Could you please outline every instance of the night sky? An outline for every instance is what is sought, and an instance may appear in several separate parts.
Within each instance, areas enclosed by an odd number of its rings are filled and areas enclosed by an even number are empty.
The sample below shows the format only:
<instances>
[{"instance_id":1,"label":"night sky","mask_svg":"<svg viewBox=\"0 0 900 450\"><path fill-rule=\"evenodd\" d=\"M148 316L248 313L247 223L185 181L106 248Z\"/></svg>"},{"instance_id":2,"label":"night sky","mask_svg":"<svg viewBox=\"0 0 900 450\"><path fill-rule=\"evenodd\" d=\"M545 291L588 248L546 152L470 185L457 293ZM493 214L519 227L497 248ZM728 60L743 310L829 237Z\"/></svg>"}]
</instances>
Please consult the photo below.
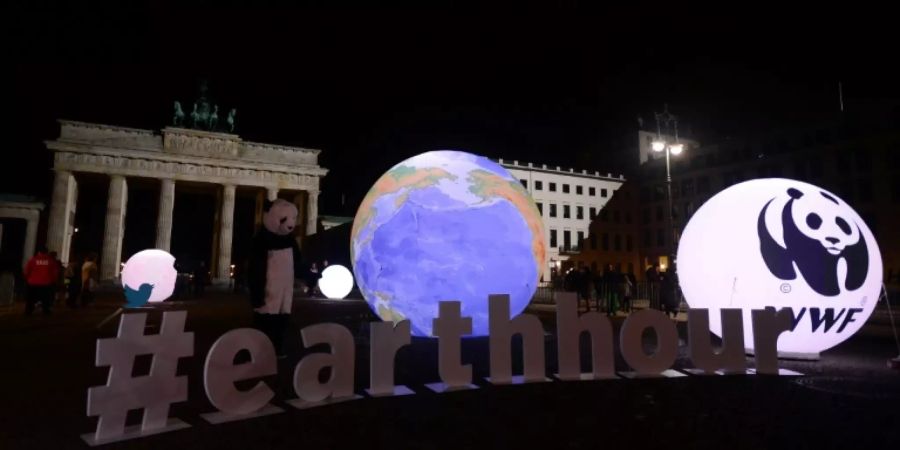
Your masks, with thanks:
<instances>
[{"instance_id":1,"label":"night sky","mask_svg":"<svg viewBox=\"0 0 900 450\"><path fill-rule=\"evenodd\" d=\"M209 80L212 99L223 108L238 108L238 132L244 139L324 149L320 163L332 171L323 181L320 214L352 215L365 190L390 166L411 155L439 148L463 149L488 156L614 172L625 170L610 150L611 140L635 131L639 114L652 126L652 114L666 103L680 118L680 128L705 142L777 128L788 128L838 113L838 80L844 83L847 108L859 108L875 103L897 104L898 90L893 68L897 43L888 15L877 11L753 9L690 10L679 4L660 9L641 5L624 9L582 10L573 2L555 2L548 7L477 9L443 7L445 1L432 9L285 9L274 5L252 9L193 6L184 10L154 5L134 9L46 6L7 15L14 36L5 85L4 153L18 162L3 164L0 191L49 197L51 182L49 155L41 142L58 135L57 118L157 129L171 121L173 100L192 104L200 77Z\"/></svg>"}]
</instances>

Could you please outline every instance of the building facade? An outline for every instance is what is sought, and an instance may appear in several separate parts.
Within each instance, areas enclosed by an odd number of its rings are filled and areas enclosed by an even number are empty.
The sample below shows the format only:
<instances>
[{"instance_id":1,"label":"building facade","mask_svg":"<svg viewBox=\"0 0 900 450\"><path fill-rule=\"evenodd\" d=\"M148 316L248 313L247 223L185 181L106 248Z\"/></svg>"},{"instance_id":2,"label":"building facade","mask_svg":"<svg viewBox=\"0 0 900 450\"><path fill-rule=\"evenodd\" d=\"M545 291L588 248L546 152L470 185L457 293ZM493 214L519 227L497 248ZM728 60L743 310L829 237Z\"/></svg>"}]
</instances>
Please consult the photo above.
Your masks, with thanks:
<instances>
[{"instance_id":1,"label":"building facade","mask_svg":"<svg viewBox=\"0 0 900 450\"><path fill-rule=\"evenodd\" d=\"M597 217L616 191L626 181L622 175L604 174L584 170L577 172L573 169L564 170L559 167L538 166L532 163L522 163L515 161L501 160L497 161L520 181L535 201L543 219L548 262L542 275L542 283L548 283L559 273L571 265L569 261L570 256L578 254L589 233L589 228L592 220Z\"/></svg>"},{"instance_id":2,"label":"building facade","mask_svg":"<svg viewBox=\"0 0 900 450\"><path fill-rule=\"evenodd\" d=\"M100 264L101 280L113 280L118 276L123 258L122 251L130 181L158 186L158 203L140 207L157 208L155 247L169 251L171 242L173 210L176 199L176 188L182 184L206 186L215 190L217 200L211 269L215 282L227 282L230 276L236 190L251 191L257 197L257 216L261 217L263 199L289 198L296 203L302 216L298 219L297 238L316 233L317 228L319 183L327 171L318 165L318 150L257 143L244 141L236 134L171 127L156 131L70 121L60 121L61 131L58 139L45 142L54 155L53 166L55 177L48 221L47 246L58 253L64 264L69 260L78 200L78 180L82 177L104 178L108 185L107 206Z\"/></svg>"},{"instance_id":3,"label":"building facade","mask_svg":"<svg viewBox=\"0 0 900 450\"><path fill-rule=\"evenodd\" d=\"M900 227L900 130L895 122L871 120L864 121L845 116L834 121L801 130L771 134L755 139L726 141L715 145L687 147L681 155L673 157L671 163L674 222L678 237L694 212L710 197L734 184L757 178L782 177L811 183L837 194L857 211L873 231L883 256L885 282L900 283L900 237L896 232ZM643 265L667 263L677 243L673 242L665 214L667 208L664 159L653 159L642 164L640 171L639 216L641 257Z\"/></svg>"},{"instance_id":4,"label":"building facade","mask_svg":"<svg viewBox=\"0 0 900 450\"><path fill-rule=\"evenodd\" d=\"M620 186L589 226L588 234L577 255L573 255L569 261L576 270L587 266L596 276L612 269L621 274L632 274L637 281L643 280L644 272L640 257L639 236L636 225L638 208L637 203L638 187L635 182L629 181Z\"/></svg>"}]
</instances>

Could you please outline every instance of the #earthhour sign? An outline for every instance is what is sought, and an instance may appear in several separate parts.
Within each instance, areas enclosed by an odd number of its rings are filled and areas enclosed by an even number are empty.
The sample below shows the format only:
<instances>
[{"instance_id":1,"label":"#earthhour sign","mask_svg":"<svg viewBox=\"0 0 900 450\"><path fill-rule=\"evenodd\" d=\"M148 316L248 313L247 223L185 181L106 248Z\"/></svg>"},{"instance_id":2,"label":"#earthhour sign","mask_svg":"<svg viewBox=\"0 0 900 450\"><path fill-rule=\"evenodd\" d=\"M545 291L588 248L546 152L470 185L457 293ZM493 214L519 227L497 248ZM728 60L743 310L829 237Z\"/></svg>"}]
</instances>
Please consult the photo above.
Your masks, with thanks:
<instances>
[{"instance_id":1,"label":"#earthhour sign","mask_svg":"<svg viewBox=\"0 0 900 450\"><path fill-rule=\"evenodd\" d=\"M687 226L678 251L678 274L689 304L687 352L694 369L671 370L679 352L678 332L673 322L660 312L648 308L628 315L615 338L611 319L597 312L580 313L574 293L557 295L555 380L563 381L734 374L785 374L778 367L778 353L817 353L841 342L858 330L875 307L881 275L880 253L870 230L856 213L838 197L815 186L791 180L774 179L749 181L726 189L700 208ZM367 395L373 397L416 394L412 387L395 384L395 354L417 335L437 339L439 380L418 388L442 394L476 388L472 365L463 363L461 339L485 335L490 364L487 385L549 382L544 328L538 317L524 313L520 297L532 294L544 256L543 227L533 216L533 202L518 182L499 166L479 156L458 152L431 152L406 160L381 177L359 210L351 233L356 283L382 321L370 322ZM188 400L188 375L176 375L179 358L195 357L194 333L185 331L187 311L165 311L157 334L145 334L147 313L127 313L121 319L116 337L97 340L96 365L110 367L107 383L88 390L87 415L99 417L96 430L82 436L91 446L191 427L168 414L171 404ZM285 412L274 400L275 393L262 379L279 371L272 342L257 329L234 329L219 337L205 355L203 382L210 410L201 419L216 424ZM301 346L327 348L304 356L292 369L293 393L281 402L301 410L364 398L355 388L356 343L350 329L334 323L320 323L300 329ZM167 286L167 274L158 279L154 267L169 269L172 256L151 251L125 265L124 288L151 306ZM335 266L323 289L329 297L341 298L354 286L348 270ZM149 375L132 376L136 356L150 354L153 359ZM513 371L512 338L521 336L522 370ZM127 412L136 409L144 411L140 425L126 425ZM616 352L620 353L629 371L615 371ZM585 332L592 345L582 348L578 342ZM747 351L754 353L754 369L748 368ZM645 345L644 335L653 336L652 350ZM591 369L583 373L581 362L586 359ZM235 364L238 353L250 356ZM721 337L720 343L711 339L710 331ZM497 233L477 229L475 222Z\"/></svg>"}]
</instances>

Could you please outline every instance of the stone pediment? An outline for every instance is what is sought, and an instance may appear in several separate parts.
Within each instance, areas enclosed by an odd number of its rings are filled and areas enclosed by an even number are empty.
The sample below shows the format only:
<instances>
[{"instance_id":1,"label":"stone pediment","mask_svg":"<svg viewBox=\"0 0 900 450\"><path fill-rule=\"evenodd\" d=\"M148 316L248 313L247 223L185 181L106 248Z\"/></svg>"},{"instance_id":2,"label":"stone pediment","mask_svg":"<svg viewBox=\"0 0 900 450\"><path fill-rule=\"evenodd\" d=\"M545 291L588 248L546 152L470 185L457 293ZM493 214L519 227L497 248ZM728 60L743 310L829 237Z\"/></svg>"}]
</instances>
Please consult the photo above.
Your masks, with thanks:
<instances>
[{"instance_id":1,"label":"stone pediment","mask_svg":"<svg viewBox=\"0 0 900 450\"><path fill-rule=\"evenodd\" d=\"M299 166L324 172L318 165L319 150L288 146L243 141L238 135L226 133L171 127L164 128L160 135L148 130L72 121L60 120L61 132L58 140L48 142L52 149L57 150L53 144L74 144L64 146L70 151L77 148L86 151L97 150L102 152L112 150L126 155L127 151L156 152L172 155L248 163L287 166L284 170L288 171Z\"/></svg>"}]
</instances>

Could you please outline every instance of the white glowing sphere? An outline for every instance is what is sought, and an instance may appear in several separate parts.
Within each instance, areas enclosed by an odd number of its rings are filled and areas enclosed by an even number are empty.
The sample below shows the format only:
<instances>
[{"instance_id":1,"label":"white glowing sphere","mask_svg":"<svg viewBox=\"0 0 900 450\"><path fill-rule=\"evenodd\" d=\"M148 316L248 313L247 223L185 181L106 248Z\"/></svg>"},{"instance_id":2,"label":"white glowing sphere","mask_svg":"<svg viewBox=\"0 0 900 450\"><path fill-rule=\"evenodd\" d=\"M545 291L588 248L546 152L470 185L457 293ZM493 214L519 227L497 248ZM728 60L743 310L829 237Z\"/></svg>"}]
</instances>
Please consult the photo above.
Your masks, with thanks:
<instances>
[{"instance_id":1,"label":"white glowing sphere","mask_svg":"<svg viewBox=\"0 0 900 450\"><path fill-rule=\"evenodd\" d=\"M135 290L139 289L141 285L146 284L153 286L148 302L152 303L164 301L171 296L174 290L177 276L177 272L174 266L175 258L167 252L159 249L148 249L134 254L124 265L121 275L122 286Z\"/></svg>"},{"instance_id":2,"label":"white glowing sphere","mask_svg":"<svg viewBox=\"0 0 900 450\"><path fill-rule=\"evenodd\" d=\"M872 233L858 214L839 197L814 185L787 179L757 179L735 185L717 194L700 207L687 224L679 244L677 259L677 272L680 285L690 307L709 309L711 331L721 337L720 308L743 308L745 347L752 351L754 345L751 310L769 307L793 309L796 324L792 331L783 333L778 340L778 351L784 353L815 354L837 345L859 330L871 314L879 298L882 279L882 261L880 251Z\"/></svg>"},{"instance_id":3,"label":"white glowing sphere","mask_svg":"<svg viewBox=\"0 0 900 450\"><path fill-rule=\"evenodd\" d=\"M354 278L350 271L344 266L333 264L325 268L322 272L321 277L318 283L319 288L324 295L331 299L343 299L350 293L354 285Z\"/></svg>"}]
</instances>

